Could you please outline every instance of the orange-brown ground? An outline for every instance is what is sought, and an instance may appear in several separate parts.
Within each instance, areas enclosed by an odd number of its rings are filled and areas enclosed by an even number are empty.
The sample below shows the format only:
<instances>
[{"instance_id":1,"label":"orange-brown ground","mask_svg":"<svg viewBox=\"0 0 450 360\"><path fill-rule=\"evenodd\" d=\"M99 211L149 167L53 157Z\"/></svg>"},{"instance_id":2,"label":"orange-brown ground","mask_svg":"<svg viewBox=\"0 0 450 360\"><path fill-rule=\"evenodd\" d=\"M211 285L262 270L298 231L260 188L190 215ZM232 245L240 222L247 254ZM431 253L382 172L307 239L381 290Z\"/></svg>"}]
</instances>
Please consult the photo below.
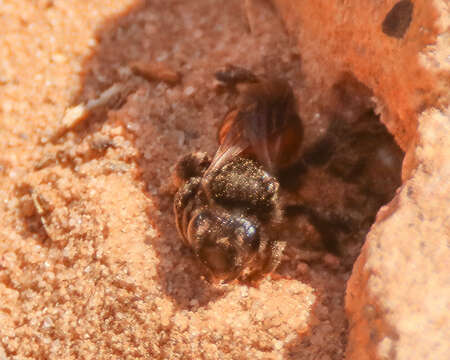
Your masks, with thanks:
<instances>
[{"instance_id":1,"label":"orange-brown ground","mask_svg":"<svg viewBox=\"0 0 450 360\"><path fill-rule=\"evenodd\" d=\"M314 75L302 72L302 56L285 31L274 9L263 1L252 1L245 13L238 1L215 2L206 0L186 2L96 1L69 1L5 2L0 5L4 35L0 40L0 149L0 355L7 358L54 359L100 358L311 359L343 359L347 338L347 325L344 309L344 288L363 239L380 205L390 199L398 184L400 153L387 139L382 148L394 162L381 182L350 183L329 175L326 169L315 167L283 194L284 201L292 205L303 201L347 215L357 226L338 238L341 249L337 256L324 249L313 226L298 215L288 219L281 237L289 242L284 259L276 273L254 288L239 283L214 287L203 279L188 249L182 246L175 229L171 206L172 195L171 171L179 156L197 149L213 153L217 146L216 133L218 124L236 99L236 95L217 91L212 74L225 63L239 64L260 74L269 73L286 78L294 88L306 130L305 149L326 133L327 126L335 118L351 124L357 118L378 119L370 110L370 92L346 74L328 93L317 92L321 87ZM112 86L119 86L118 93L71 128L62 122L66 109L95 100ZM159 62L182 75L180 81L159 82L136 70L136 61L143 64ZM290 180L304 174L294 169ZM366 187L382 189L371 194Z\"/></svg>"}]
</instances>

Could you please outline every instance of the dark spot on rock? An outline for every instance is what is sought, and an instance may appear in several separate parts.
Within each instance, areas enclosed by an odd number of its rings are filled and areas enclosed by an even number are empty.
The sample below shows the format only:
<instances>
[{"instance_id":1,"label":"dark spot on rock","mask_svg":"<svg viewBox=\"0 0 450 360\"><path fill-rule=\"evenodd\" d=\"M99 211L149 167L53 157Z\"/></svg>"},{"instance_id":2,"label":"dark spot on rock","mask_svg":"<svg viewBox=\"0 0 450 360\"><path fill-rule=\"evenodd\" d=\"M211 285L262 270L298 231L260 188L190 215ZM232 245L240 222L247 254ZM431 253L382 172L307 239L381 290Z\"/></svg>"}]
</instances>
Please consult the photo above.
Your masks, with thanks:
<instances>
[{"instance_id":1,"label":"dark spot on rock","mask_svg":"<svg viewBox=\"0 0 450 360\"><path fill-rule=\"evenodd\" d=\"M397 38L402 38L407 30L410 24L412 19L412 15L414 4L409 0L401 0L395 4L386 16L382 24L382 30L386 35Z\"/></svg>"}]
</instances>

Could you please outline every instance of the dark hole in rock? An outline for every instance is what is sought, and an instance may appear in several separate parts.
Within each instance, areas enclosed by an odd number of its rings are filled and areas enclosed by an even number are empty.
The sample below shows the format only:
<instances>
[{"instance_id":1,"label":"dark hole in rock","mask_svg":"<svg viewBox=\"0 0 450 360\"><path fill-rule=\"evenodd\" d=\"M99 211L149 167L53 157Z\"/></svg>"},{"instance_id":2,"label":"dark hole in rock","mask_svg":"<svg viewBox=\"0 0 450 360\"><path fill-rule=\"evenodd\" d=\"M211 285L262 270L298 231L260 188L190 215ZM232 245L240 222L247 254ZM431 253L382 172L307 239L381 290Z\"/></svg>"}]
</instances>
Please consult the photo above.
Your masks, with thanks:
<instances>
[{"instance_id":1,"label":"dark hole in rock","mask_svg":"<svg viewBox=\"0 0 450 360\"><path fill-rule=\"evenodd\" d=\"M346 72L331 90L330 112L328 116L328 127L324 135L315 135L313 128L311 136L316 136L315 141L304 150L303 155L297 164L283 172L280 176L281 185L290 194L286 196L286 217L291 220L292 231L289 235L298 248L321 249L341 256L344 267L350 268L359 252L359 248L375 218L377 210L392 199L397 188L401 183L400 173L403 153L374 112L371 91L350 74ZM313 227L315 242L308 235L300 236L294 234L308 234Z\"/></svg>"},{"instance_id":2,"label":"dark hole in rock","mask_svg":"<svg viewBox=\"0 0 450 360\"><path fill-rule=\"evenodd\" d=\"M402 0L395 4L391 10L387 14L382 24L382 30L386 35L397 38L402 38L407 30L411 22L414 4L409 0Z\"/></svg>"},{"instance_id":3,"label":"dark hole in rock","mask_svg":"<svg viewBox=\"0 0 450 360\"><path fill-rule=\"evenodd\" d=\"M314 137L313 141L305 148L298 163L281 174L280 179L284 190L285 214L287 221L286 229L282 236L288 243L285 251L287 255L277 271L284 275L299 273L303 274L307 268L318 291L325 291L321 304L329 311L333 311L332 303L338 301L340 294L333 285L338 278L344 291L347 278L359 253L360 249L380 207L390 201L401 184L401 167L404 154L375 113L372 92L349 73L344 73L331 90L330 103L324 106L328 110L327 129L324 134L318 134L317 126L306 123L306 137ZM293 342L289 354L289 358L299 358L308 354L307 350L309 337L301 341ZM326 334L326 321L322 321L311 330L313 334ZM318 317L324 320L329 319L318 310ZM328 274L328 280L323 279L317 274ZM342 359L337 354L333 359Z\"/></svg>"}]
</instances>

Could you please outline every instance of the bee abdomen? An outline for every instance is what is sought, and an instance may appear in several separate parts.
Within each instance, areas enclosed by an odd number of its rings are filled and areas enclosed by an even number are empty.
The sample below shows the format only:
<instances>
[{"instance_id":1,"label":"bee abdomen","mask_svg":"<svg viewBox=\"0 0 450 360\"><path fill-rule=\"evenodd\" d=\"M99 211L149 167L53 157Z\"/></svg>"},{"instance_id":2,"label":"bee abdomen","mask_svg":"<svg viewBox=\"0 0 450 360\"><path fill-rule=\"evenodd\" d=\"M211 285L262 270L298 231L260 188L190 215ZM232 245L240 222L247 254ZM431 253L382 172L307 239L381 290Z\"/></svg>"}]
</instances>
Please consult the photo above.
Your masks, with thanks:
<instances>
[{"instance_id":1,"label":"bee abdomen","mask_svg":"<svg viewBox=\"0 0 450 360\"><path fill-rule=\"evenodd\" d=\"M180 234L183 238L186 243L189 244L189 241L187 237L187 231L190 220L193 212L196 208L196 199L199 187L200 187L201 179L200 177L192 177L178 190L175 196L174 201L174 211L177 229Z\"/></svg>"}]
</instances>

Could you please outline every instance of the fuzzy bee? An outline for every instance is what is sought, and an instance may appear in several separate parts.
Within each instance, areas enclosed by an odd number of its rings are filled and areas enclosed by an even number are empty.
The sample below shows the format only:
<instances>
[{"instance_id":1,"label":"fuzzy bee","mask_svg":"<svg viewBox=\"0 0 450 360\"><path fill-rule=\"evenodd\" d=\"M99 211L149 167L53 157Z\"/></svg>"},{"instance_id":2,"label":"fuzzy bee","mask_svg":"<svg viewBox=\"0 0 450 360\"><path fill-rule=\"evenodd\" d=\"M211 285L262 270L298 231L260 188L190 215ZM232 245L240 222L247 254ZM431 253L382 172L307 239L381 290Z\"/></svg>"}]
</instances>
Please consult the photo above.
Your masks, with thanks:
<instances>
[{"instance_id":1,"label":"fuzzy bee","mask_svg":"<svg viewBox=\"0 0 450 360\"><path fill-rule=\"evenodd\" d=\"M216 74L216 78L229 87L241 86L239 105L227 114L218 132L219 148L212 159L200 152L185 155L176 165L175 176L178 189L173 203L177 229L185 244L190 247L210 280L228 282L237 279L252 281L272 272L279 264L285 244L277 239L276 233L282 217L279 200L279 183L276 177L277 172L297 159L303 135L303 125L297 113L297 107L293 91L287 82L279 79L269 79L257 77L245 69L229 66Z\"/></svg>"}]
</instances>

